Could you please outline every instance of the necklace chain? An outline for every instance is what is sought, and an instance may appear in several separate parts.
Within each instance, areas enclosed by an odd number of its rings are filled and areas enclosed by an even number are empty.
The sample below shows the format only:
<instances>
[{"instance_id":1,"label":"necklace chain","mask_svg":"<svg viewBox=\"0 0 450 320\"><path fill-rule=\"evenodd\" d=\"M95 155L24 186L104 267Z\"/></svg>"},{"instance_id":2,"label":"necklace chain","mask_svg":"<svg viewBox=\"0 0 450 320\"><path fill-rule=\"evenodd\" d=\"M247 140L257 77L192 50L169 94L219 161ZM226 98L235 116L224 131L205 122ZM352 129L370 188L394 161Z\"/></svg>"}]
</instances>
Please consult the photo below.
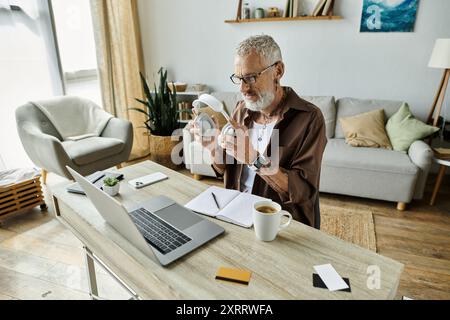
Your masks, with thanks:
<instances>
[{"instance_id":1,"label":"necklace chain","mask_svg":"<svg viewBox=\"0 0 450 320\"><path fill-rule=\"evenodd\" d=\"M278 107L275 111L268 115L268 116L263 113L261 113L265 121L262 130L259 130L258 134L258 142L261 142L270 119L277 113L279 112L279 108ZM285 90L283 90L283 96L278 106L282 105L287 96L287 94ZM260 133L261 131L261 134L259 134Z\"/></svg>"}]
</instances>

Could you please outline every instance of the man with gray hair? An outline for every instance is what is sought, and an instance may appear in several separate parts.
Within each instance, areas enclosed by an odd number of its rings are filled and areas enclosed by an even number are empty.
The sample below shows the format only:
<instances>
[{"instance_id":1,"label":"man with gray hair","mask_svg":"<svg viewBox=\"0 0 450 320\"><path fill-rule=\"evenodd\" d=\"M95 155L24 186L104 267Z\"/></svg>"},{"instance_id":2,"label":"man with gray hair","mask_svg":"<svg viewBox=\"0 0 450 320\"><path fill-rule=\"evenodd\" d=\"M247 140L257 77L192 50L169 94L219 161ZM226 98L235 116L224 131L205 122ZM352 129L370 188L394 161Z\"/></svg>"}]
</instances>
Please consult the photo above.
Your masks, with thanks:
<instances>
[{"instance_id":1,"label":"man with gray hair","mask_svg":"<svg viewBox=\"0 0 450 320\"><path fill-rule=\"evenodd\" d=\"M325 122L320 109L299 97L291 88L281 86L280 81L284 75L285 69L280 48L272 37L265 35L251 36L239 44L236 52L234 73L230 78L233 83L240 86L240 90L243 96L243 101L239 102L234 110L231 123L239 137L217 135L208 141L203 141L203 145L209 149L214 160L213 168L218 176L223 176L226 188L239 190L271 199L281 204L284 210L289 211L295 219L320 230L319 185L322 157L327 141L325 134ZM278 170L273 170L268 152L276 134L278 138ZM223 162L224 154L234 157L233 163Z\"/></svg>"}]
</instances>

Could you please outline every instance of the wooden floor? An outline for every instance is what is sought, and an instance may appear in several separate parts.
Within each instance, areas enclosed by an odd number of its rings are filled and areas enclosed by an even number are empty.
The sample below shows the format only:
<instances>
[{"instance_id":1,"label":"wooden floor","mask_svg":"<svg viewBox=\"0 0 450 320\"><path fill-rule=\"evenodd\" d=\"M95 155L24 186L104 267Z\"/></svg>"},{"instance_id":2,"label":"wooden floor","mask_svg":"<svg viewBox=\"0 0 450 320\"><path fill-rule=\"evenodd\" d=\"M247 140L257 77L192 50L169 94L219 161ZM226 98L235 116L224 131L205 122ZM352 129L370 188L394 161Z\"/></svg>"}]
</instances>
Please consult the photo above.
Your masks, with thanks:
<instances>
[{"instance_id":1,"label":"wooden floor","mask_svg":"<svg viewBox=\"0 0 450 320\"><path fill-rule=\"evenodd\" d=\"M446 177L445 185L442 185L438 200L434 208L428 205L435 180L435 175L429 179L424 200L420 201L415 201L403 212L397 211L394 204L388 202L325 194L321 195L321 203L337 205L344 207L359 207L373 210L378 253L396 260L405 264L398 292L399 297L406 296L415 299L450 299L450 177Z\"/></svg>"},{"instance_id":2,"label":"wooden floor","mask_svg":"<svg viewBox=\"0 0 450 320\"><path fill-rule=\"evenodd\" d=\"M432 176L429 180L424 201L416 201L403 212L396 211L394 203L327 194L321 194L321 203L351 208L369 208L374 214L378 253L395 259L405 264L405 268L398 293L398 297L405 296L415 299L450 299L450 177L446 177L435 207L431 207L427 204L436 177ZM38 208L27 214L8 220L0 229L0 300L5 299L89 299L86 273L81 243L55 219L53 211L51 207L48 213L42 214ZM103 270L96 265L100 295L108 299L129 299L128 294ZM64 180L50 173L48 180L49 187ZM209 184L222 185L219 180L206 178L202 181ZM182 173L189 174L184 169Z\"/></svg>"}]
</instances>

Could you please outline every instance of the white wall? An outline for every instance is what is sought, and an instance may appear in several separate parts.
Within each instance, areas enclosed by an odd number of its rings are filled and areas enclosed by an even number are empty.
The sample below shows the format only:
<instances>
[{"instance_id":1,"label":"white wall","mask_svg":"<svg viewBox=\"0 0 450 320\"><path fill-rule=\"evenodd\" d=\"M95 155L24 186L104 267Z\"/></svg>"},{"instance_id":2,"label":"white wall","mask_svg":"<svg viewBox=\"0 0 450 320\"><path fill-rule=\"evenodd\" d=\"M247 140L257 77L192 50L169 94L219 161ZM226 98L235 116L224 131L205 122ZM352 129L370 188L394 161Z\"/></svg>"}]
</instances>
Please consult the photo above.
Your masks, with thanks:
<instances>
[{"instance_id":1,"label":"white wall","mask_svg":"<svg viewBox=\"0 0 450 320\"><path fill-rule=\"evenodd\" d=\"M236 17L237 0L138 0L146 67L149 78L162 66L167 68L172 79L192 83L206 83L214 90L238 90L228 79L233 70L234 49L239 41L250 35L265 33L273 36L282 49L287 69L283 84L291 86L302 95L326 95L403 100L409 102L414 113L420 117L425 118L436 91L443 71L427 68L428 62L436 38L450 38L450 0L420 0L414 33L360 33L359 29L362 10L362 0L337 0L335 11L345 19L334 21L305 21L226 24L224 20ZM447 106L447 113L450 118L450 106Z\"/></svg>"}]
</instances>

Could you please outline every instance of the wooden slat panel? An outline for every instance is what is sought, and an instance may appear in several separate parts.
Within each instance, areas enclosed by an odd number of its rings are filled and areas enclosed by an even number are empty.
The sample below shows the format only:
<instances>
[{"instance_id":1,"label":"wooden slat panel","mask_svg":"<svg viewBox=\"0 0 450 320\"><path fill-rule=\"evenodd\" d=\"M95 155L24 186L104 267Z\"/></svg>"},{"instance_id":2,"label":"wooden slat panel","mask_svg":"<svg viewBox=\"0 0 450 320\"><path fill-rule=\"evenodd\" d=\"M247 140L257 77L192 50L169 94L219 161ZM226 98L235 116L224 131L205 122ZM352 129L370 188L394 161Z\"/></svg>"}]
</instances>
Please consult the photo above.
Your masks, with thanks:
<instances>
[{"instance_id":1,"label":"wooden slat panel","mask_svg":"<svg viewBox=\"0 0 450 320\"><path fill-rule=\"evenodd\" d=\"M16 189L22 186L29 184L34 184L36 180L39 180L39 177L33 179L24 181L19 183L7 186L0 187L0 196L1 194L2 193L8 191L12 189Z\"/></svg>"},{"instance_id":2,"label":"wooden slat panel","mask_svg":"<svg viewBox=\"0 0 450 320\"><path fill-rule=\"evenodd\" d=\"M23 197L30 194L40 194L42 193L42 189L40 187L38 188L34 188L27 190L24 191L19 194L12 195L8 197L0 199L0 205L4 203L8 202L12 200L21 200L21 197Z\"/></svg>"},{"instance_id":3,"label":"wooden slat panel","mask_svg":"<svg viewBox=\"0 0 450 320\"><path fill-rule=\"evenodd\" d=\"M21 202L20 205L20 209L21 209L35 203L39 203L44 200L44 197L42 196L40 196L34 199L29 200L25 202Z\"/></svg>"},{"instance_id":4,"label":"wooden slat panel","mask_svg":"<svg viewBox=\"0 0 450 320\"><path fill-rule=\"evenodd\" d=\"M0 219L4 219L5 215L6 217L11 214L22 213L29 211L32 209L46 203L43 201L39 201L35 203L33 203L23 208L18 208L20 209L15 208L14 210L10 211L5 211L4 213L0 213Z\"/></svg>"},{"instance_id":5,"label":"wooden slat panel","mask_svg":"<svg viewBox=\"0 0 450 320\"><path fill-rule=\"evenodd\" d=\"M33 205L32 207L42 204L43 200L44 200L43 196L40 196L40 197L18 204L12 207L9 207L5 209L0 210L0 215L4 214L5 213L11 212L11 210L20 210L24 208L26 208L31 205Z\"/></svg>"},{"instance_id":6,"label":"wooden slat panel","mask_svg":"<svg viewBox=\"0 0 450 320\"><path fill-rule=\"evenodd\" d=\"M38 184L32 183L34 184L30 184L22 186L21 187L9 190L6 192L0 194L0 199L1 199L7 196L30 189L39 187L36 185Z\"/></svg>"},{"instance_id":7,"label":"wooden slat panel","mask_svg":"<svg viewBox=\"0 0 450 320\"><path fill-rule=\"evenodd\" d=\"M0 213L0 220L5 220L13 216L18 215L25 213L38 206L45 204L44 200L39 202L35 203L24 208L11 212L3 214L4 213Z\"/></svg>"},{"instance_id":8,"label":"wooden slat panel","mask_svg":"<svg viewBox=\"0 0 450 320\"><path fill-rule=\"evenodd\" d=\"M7 203L0 204L0 209L7 208L5 207L9 207L12 205L16 205L20 206L20 204L21 204L28 201L30 199L41 197L42 197L42 194L37 193L33 193L33 194L22 197L13 201L5 202Z\"/></svg>"},{"instance_id":9,"label":"wooden slat panel","mask_svg":"<svg viewBox=\"0 0 450 320\"><path fill-rule=\"evenodd\" d=\"M40 181L40 176L39 176L32 179L5 187L0 187L0 217L3 219L12 215L25 212L37 206L45 204Z\"/></svg>"}]
</instances>

